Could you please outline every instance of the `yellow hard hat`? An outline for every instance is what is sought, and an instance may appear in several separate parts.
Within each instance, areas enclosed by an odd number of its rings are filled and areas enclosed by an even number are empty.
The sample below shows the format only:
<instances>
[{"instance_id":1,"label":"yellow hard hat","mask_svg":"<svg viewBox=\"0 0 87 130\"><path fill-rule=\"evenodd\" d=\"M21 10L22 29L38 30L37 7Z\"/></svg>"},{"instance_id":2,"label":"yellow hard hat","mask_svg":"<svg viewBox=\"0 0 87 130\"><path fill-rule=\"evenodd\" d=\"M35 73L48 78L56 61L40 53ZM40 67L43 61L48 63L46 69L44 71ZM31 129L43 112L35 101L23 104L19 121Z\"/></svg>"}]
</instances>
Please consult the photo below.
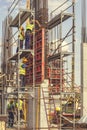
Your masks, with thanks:
<instances>
[{"instance_id":1,"label":"yellow hard hat","mask_svg":"<svg viewBox=\"0 0 87 130\"><path fill-rule=\"evenodd\" d=\"M28 62L27 58L24 57L22 60L22 62L26 63L27 62Z\"/></svg>"},{"instance_id":2,"label":"yellow hard hat","mask_svg":"<svg viewBox=\"0 0 87 130\"><path fill-rule=\"evenodd\" d=\"M56 107L56 111L60 111L60 107Z\"/></svg>"},{"instance_id":3,"label":"yellow hard hat","mask_svg":"<svg viewBox=\"0 0 87 130\"><path fill-rule=\"evenodd\" d=\"M20 26L20 30L24 30L23 26Z\"/></svg>"}]
</instances>

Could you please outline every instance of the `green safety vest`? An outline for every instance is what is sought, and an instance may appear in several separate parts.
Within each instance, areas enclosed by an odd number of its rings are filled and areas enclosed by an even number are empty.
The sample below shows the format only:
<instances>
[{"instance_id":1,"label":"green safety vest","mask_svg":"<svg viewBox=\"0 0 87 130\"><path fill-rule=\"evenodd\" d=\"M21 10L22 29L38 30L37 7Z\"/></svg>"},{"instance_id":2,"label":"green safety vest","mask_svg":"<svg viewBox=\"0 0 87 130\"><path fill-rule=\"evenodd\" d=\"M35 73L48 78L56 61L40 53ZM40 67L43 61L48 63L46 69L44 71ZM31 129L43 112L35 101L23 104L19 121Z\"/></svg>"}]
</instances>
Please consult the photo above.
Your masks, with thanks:
<instances>
[{"instance_id":1,"label":"green safety vest","mask_svg":"<svg viewBox=\"0 0 87 130\"><path fill-rule=\"evenodd\" d=\"M20 66L19 73L23 75L27 74L26 73L26 72L25 68L22 67L22 63Z\"/></svg>"},{"instance_id":2,"label":"green safety vest","mask_svg":"<svg viewBox=\"0 0 87 130\"><path fill-rule=\"evenodd\" d=\"M19 109L22 110L23 108L23 101L21 99L19 102ZM18 108L18 103L16 103L16 107Z\"/></svg>"},{"instance_id":3,"label":"green safety vest","mask_svg":"<svg viewBox=\"0 0 87 130\"><path fill-rule=\"evenodd\" d=\"M14 111L14 105L12 104L8 104L7 109L12 111L13 109Z\"/></svg>"},{"instance_id":4,"label":"green safety vest","mask_svg":"<svg viewBox=\"0 0 87 130\"><path fill-rule=\"evenodd\" d=\"M26 26L26 30L28 30L28 29L32 31L34 27L34 24L29 24Z\"/></svg>"}]
</instances>

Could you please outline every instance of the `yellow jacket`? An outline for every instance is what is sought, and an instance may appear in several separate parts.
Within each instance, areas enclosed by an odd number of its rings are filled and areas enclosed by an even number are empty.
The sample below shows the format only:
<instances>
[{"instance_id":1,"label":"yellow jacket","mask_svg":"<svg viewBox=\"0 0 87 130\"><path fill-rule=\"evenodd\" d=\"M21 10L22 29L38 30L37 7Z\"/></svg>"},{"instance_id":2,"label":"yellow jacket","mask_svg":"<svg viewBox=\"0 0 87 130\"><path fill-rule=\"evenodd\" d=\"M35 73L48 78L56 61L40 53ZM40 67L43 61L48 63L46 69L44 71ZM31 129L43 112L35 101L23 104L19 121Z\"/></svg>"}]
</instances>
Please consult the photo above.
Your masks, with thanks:
<instances>
[{"instance_id":1,"label":"yellow jacket","mask_svg":"<svg viewBox=\"0 0 87 130\"><path fill-rule=\"evenodd\" d=\"M21 64L20 65L19 72L21 75L25 75L26 73L25 67L23 67L23 63Z\"/></svg>"},{"instance_id":2,"label":"yellow jacket","mask_svg":"<svg viewBox=\"0 0 87 130\"><path fill-rule=\"evenodd\" d=\"M19 109L22 110L23 108L23 101L21 99L19 102ZM16 107L18 108L18 103L16 103Z\"/></svg>"},{"instance_id":3,"label":"yellow jacket","mask_svg":"<svg viewBox=\"0 0 87 130\"><path fill-rule=\"evenodd\" d=\"M34 27L34 24L29 24L26 26L26 30L28 30L28 29L32 31Z\"/></svg>"},{"instance_id":4,"label":"yellow jacket","mask_svg":"<svg viewBox=\"0 0 87 130\"><path fill-rule=\"evenodd\" d=\"M19 38L20 40L24 40L24 31L20 31Z\"/></svg>"}]
</instances>

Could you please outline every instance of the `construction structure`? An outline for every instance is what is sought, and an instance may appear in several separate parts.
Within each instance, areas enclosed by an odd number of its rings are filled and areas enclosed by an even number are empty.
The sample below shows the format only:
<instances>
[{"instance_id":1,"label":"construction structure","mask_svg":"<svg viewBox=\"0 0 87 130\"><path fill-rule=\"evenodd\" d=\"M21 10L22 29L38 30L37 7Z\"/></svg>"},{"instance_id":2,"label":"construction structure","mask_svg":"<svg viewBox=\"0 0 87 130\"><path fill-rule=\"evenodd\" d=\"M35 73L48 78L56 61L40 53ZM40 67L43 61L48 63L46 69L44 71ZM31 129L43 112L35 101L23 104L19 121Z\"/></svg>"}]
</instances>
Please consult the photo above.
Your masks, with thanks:
<instances>
[{"instance_id":1,"label":"construction structure","mask_svg":"<svg viewBox=\"0 0 87 130\"><path fill-rule=\"evenodd\" d=\"M82 3L82 39L81 43L82 41L81 46L81 62L82 60L81 65L81 91L83 92L82 95L82 108L83 112L82 110L82 115L86 117L84 118L87 118L86 109L87 109L87 105L85 101L86 101L87 87L86 88L87 81L86 72L87 72L86 68L87 62L87 56L86 58L87 52L86 54L87 50L86 52L87 48L87 38L86 33L87 35L86 25L87 27L86 23L86 1L84 0ZM85 105L85 110L84 108ZM84 15L85 17L83 17Z\"/></svg>"},{"instance_id":2,"label":"construction structure","mask_svg":"<svg viewBox=\"0 0 87 130\"><path fill-rule=\"evenodd\" d=\"M9 100L13 100L19 103L21 98L25 104L23 109L24 113L24 119L21 123L19 106L18 109L18 122L14 126L16 130L23 130L21 129L28 130L38 130L42 129L43 130L47 129L49 130L53 129L58 130L71 128L71 129L75 130L75 126L76 122L80 117L80 104L81 106L80 99L80 89L76 86L75 81L75 50L75 0L68 0L61 2L56 9L52 11L50 15L50 20L48 17L48 0L25 0L21 1L17 0L17 1L14 0L8 10L8 15L5 20L3 24L4 28L3 29L3 42L4 46L3 50L4 54L2 68L2 73L3 75L1 79L3 88L2 97L2 104L4 109L2 113L7 113L7 104ZM23 26L26 30L26 25L28 21L33 15L33 19L34 29L30 36L30 48L26 50L24 45L22 50L18 44L19 38L18 40L19 30L20 26ZM27 65L26 72L26 85L23 92L21 90L20 73L20 64L23 57L27 58L28 62L25 64ZM40 23L40 27L35 23L36 19ZM17 53L16 51L17 45L19 49Z\"/></svg>"}]
</instances>

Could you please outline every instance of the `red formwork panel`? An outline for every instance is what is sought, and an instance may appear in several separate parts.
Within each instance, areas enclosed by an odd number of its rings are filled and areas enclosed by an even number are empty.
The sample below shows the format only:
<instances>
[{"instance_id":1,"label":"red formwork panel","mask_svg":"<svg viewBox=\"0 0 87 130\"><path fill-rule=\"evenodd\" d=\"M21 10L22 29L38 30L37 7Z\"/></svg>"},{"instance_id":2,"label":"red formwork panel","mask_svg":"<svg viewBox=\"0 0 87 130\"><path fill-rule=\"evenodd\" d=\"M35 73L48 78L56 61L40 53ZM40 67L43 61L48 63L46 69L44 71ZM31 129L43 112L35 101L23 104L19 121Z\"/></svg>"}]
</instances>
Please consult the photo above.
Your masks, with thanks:
<instances>
[{"instance_id":1,"label":"red formwork panel","mask_svg":"<svg viewBox=\"0 0 87 130\"><path fill-rule=\"evenodd\" d=\"M35 51L41 50L42 48L42 39L41 39L37 41L36 42L35 47Z\"/></svg>"},{"instance_id":2,"label":"red formwork panel","mask_svg":"<svg viewBox=\"0 0 87 130\"><path fill-rule=\"evenodd\" d=\"M61 77L60 79L61 75L61 71L60 68L56 68L59 66L55 67L54 65L54 68L52 68L48 67L47 72L47 77L49 80L49 84L51 84L54 88L53 92L54 91L55 92L59 92L60 90L60 81ZM62 68L62 84L64 81L64 76L63 78L64 70Z\"/></svg>"},{"instance_id":3,"label":"red formwork panel","mask_svg":"<svg viewBox=\"0 0 87 130\"><path fill-rule=\"evenodd\" d=\"M29 54L27 58L28 60L29 61L25 64L27 65L26 70L26 85L31 85L33 83L31 82L33 78L33 58L31 54Z\"/></svg>"},{"instance_id":4,"label":"red formwork panel","mask_svg":"<svg viewBox=\"0 0 87 130\"><path fill-rule=\"evenodd\" d=\"M45 30L43 27L42 29L37 31L35 34L35 43L34 50L35 56L34 54L35 64L34 69L35 73L34 78L35 78L35 82L36 84L40 84L44 79L45 74L44 76L45 71L44 73L45 69L45 61L44 63L45 59ZM27 65L28 65L28 68L26 68L26 84L28 85L29 83L29 85L33 84L33 58L32 58L30 59L29 60L29 61ZM31 44L32 44L31 47L32 49L33 45L33 42L32 42L33 40L33 35L31 35Z\"/></svg>"},{"instance_id":5,"label":"red formwork panel","mask_svg":"<svg viewBox=\"0 0 87 130\"><path fill-rule=\"evenodd\" d=\"M39 54L36 54L35 58L37 62L38 61L42 61L42 53L37 53Z\"/></svg>"},{"instance_id":6,"label":"red formwork panel","mask_svg":"<svg viewBox=\"0 0 87 130\"><path fill-rule=\"evenodd\" d=\"M42 39L43 38L42 33L42 32L44 29L43 27L42 29L37 31L35 36L35 40L38 41Z\"/></svg>"},{"instance_id":7,"label":"red formwork panel","mask_svg":"<svg viewBox=\"0 0 87 130\"><path fill-rule=\"evenodd\" d=\"M35 65L36 63L35 70L35 78L36 84L41 83L44 79L45 74L44 76L45 66L45 30L43 27L42 30L41 30L36 33L36 37L35 50Z\"/></svg>"}]
</instances>

